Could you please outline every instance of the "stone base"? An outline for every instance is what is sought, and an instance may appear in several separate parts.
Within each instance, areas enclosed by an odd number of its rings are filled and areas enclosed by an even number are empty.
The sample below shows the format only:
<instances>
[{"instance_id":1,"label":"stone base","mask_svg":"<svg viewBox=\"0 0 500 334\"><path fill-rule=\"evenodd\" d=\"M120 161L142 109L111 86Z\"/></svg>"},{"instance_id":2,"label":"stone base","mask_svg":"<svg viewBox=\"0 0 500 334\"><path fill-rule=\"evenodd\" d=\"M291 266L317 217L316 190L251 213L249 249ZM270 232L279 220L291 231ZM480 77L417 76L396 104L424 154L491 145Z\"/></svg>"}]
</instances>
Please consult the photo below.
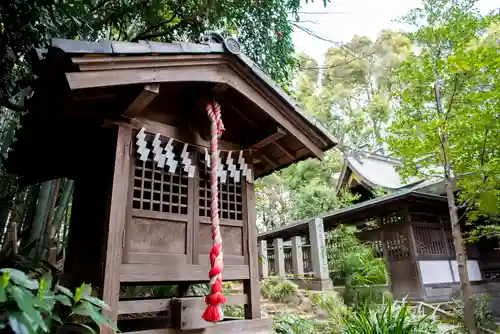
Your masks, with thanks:
<instances>
[{"instance_id":1,"label":"stone base","mask_svg":"<svg viewBox=\"0 0 500 334\"><path fill-rule=\"evenodd\" d=\"M329 279L310 279L308 278L300 279L294 278L296 279L288 279L299 286L299 288L314 291L331 291L335 288L334 287L332 280L328 278Z\"/></svg>"}]
</instances>

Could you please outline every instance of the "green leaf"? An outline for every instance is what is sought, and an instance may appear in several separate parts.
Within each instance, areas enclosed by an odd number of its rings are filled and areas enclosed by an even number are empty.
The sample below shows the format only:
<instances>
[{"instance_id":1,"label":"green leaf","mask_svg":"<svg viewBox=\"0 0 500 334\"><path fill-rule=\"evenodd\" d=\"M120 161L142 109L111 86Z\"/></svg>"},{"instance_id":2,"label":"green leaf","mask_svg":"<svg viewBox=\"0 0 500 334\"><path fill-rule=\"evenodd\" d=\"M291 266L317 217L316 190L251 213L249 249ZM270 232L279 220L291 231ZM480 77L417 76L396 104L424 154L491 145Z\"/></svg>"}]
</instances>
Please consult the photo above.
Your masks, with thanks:
<instances>
[{"instance_id":1,"label":"green leaf","mask_svg":"<svg viewBox=\"0 0 500 334\"><path fill-rule=\"evenodd\" d=\"M90 296L92 290L90 285L85 285L87 284L83 283L82 284L80 287L76 288L76 290L74 298L75 303L78 303L80 300L81 299L85 297Z\"/></svg>"},{"instance_id":2,"label":"green leaf","mask_svg":"<svg viewBox=\"0 0 500 334\"><path fill-rule=\"evenodd\" d=\"M6 271L8 272L4 272L2 276L0 276L0 283L4 289L8 285L10 278L10 271Z\"/></svg>"},{"instance_id":3,"label":"green leaf","mask_svg":"<svg viewBox=\"0 0 500 334\"><path fill-rule=\"evenodd\" d=\"M59 285L57 285L57 290L64 294L65 295L71 298L74 298L74 294L67 288L63 286Z\"/></svg>"},{"instance_id":4,"label":"green leaf","mask_svg":"<svg viewBox=\"0 0 500 334\"><path fill-rule=\"evenodd\" d=\"M86 307L85 303L80 302L79 304L74 307L73 308L71 314L73 314L88 317L90 316L90 312L88 308Z\"/></svg>"},{"instance_id":5,"label":"green leaf","mask_svg":"<svg viewBox=\"0 0 500 334\"><path fill-rule=\"evenodd\" d=\"M59 294L55 296L55 300L66 306L72 307L72 302L70 298L68 296L61 294Z\"/></svg>"},{"instance_id":6,"label":"green leaf","mask_svg":"<svg viewBox=\"0 0 500 334\"><path fill-rule=\"evenodd\" d=\"M85 334L89 333L85 331L88 331L93 334L96 334L96 331L92 328L86 324L78 323L71 324L75 326L81 327L81 333ZM73 326L72 326L72 330L79 331L80 333L80 330L76 328L73 328Z\"/></svg>"},{"instance_id":7,"label":"green leaf","mask_svg":"<svg viewBox=\"0 0 500 334\"><path fill-rule=\"evenodd\" d=\"M63 321L60 319L59 315L56 314L52 314L51 316L52 320L53 320L60 324L63 324Z\"/></svg>"},{"instance_id":8,"label":"green leaf","mask_svg":"<svg viewBox=\"0 0 500 334\"><path fill-rule=\"evenodd\" d=\"M0 303L6 302L7 301L7 297L5 292L5 288L0 283Z\"/></svg>"},{"instance_id":9,"label":"green leaf","mask_svg":"<svg viewBox=\"0 0 500 334\"><path fill-rule=\"evenodd\" d=\"M50 271L48 271L44 273L40 280L41 281L43 280L47 289L51 289L52 287L53 279Z\"/></svg>"},{"instance_id":10,"label":"green leaf","mask_svg":"<svg viewBox=\"0 0 500 334\"><path fill-rule=\"evenodd\" d=\"M110 307L103 301L95 297L91 296L85 296L87 297L82 297L82 299L87 301L93 304L94 305L99 307L104 310L110 310Z\"/></svg>"},{"instance_id":11,"label":"green leaf","mask_svg":"<svg viewBox=\"0 0 500 334\"><path fill-rule=\"evenodd\" d=\"M17 286L12 286L10 289L10 293L16 302L18 307L22 311L24 316L28 318L33 324L35 330L40 326L44 331L48 330L45 324L41 315L34 307L38 300L29 290L24 290Z\"/></svg>"},{"instance_id":12,"label":"green leaf","mask_svg":"<svg viewBox=\"0 0 500 334\"><path fill-rule=\"evenodd\" d=\"M8 312L8 317L9 325L13 332L17 334L30 334L34 331L29 324L30 323L26 323L26 320L21 312Z\"/></svg>"},{"instance_id":13,"label":"green leaf","mask_svg":"<svg viewBox=\"0 0 500 334\"><path fill-rule=\"evenodd\" d=\"M98 309L92 304L88 302L84 301L82 301L82 303L87 310L89 311L89 315L94 322L98 325L100 325L104 323L104 318Z\"/></svg>"},{"instance_id":14,"label":"green leaf","mask_svg":"<svg viewBox=\"0 0 500 334\"><path fill-rule=\"evenodd\" d=\"M25 273L19 270L10 268L2 268L0 271L1 272L5 273L9 272L10 274L10 280L14 282L14 283L27 289L34 290L38 289L38 282L35 280L30 279Z\"/></svg>"}]
</instances>

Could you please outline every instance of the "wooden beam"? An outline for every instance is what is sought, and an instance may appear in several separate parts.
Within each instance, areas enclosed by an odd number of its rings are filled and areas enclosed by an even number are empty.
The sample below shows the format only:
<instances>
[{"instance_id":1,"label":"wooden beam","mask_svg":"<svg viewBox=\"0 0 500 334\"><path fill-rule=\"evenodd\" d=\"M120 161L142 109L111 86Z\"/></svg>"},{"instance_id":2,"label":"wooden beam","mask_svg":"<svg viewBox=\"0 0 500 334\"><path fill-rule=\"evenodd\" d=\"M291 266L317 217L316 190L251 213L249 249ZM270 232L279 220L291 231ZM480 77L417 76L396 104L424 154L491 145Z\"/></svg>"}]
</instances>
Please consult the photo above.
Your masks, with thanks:
<instances>
[{"instance_id":1,"label":"wooden beam","mask_svg":"<svg viewBox=\"0 0 500 334\"><path fill-rule=\"evenodd\" d=\"M190 297L184 298L173 298L171 302L171 323L172 327L186 331L205 329L211 327L219 328L219 324L209 323L202 319L200 315L206 307L206 303L205 298L201 297L196 298ZM225 302L229 305L240 305L245 304L248 300L247 296L243 295L233 295ZM224 332L234 333L241 332L247 332L245 331L239 331L232 330L228 331L221 331Z\"/></svg>"},{"instance_id":2,"label":"wooden beam","mask_svg":"<svg viewBox=\"0 0 500 334\"><path fill-rule=\"evenodd\" d=\"M193 265L189 264L172 266L173 265L140 263L141 264L122 264L119 270L120 282L172 282L185 281L188 279L194 281L208 281L207 274L209 270L209 265ZM249 266L245 265L226 265L224 268L224 280L243 280L249 278Z\"/></svg>"},{"instance_id":3,"label":"wooden beam","mask_svg":"<svg viewBox=\"0 0 500 334\"><path fill-rule=\"evenodd\" d=\"M157 312L165 311L169 309L171 305L172 297L167 299L138 299L122 301L118 302L118 314L132 314L136 313ZM244 294L240 295L226 295L226 305L244 305L248 303L248 295ZM196 301L196 303L202 306L206 306L204 297L187 297Z\"/></svg>"},{"instance_id":4,"label":"wooden beam","mask_svg":"<svg viewBox=\"0 0 500 334\"><path fill-rule=\"evenodd\" d=\"M248 98L275 121L285 128L289 133L295 137L317 157L322 160L325 154L311 136L305 132L303 126L297 120L297 115L290 113L290 107L269 97L264 91L268 88L249 82L246 77L250 74L240 67L232 66L228 67L218 66L188 66L189 64L179 64L179 66L173 67L111 70L105 71L75 72L65 73L70 90L99 87L127 85L143 83L158 82L162 83L186 81L201 82L226 83L233 88Z\"/></svg>"},{"instance_id":5,"label":"wooden beam","mask_svg":"<svg viewBox=\"0 0 500 334\"><path fill-rule=\"evenodd\" d=\"M130 118L134 118L138 116L152 101L159 93L159 84L146 84L143 89L122 115Z\"/></svg>"},{"instance_id":6,"label":"wooden beam","mask_svg":"<svg viewBox=\"0 0 500 334\"><path fill-rule=\"evenodd\" d=\"M277 142L274 142L274 145L284 153L291 159L294 160L296 158L295 155L294 155L289 151L282 146Z\"/></svg>"},{"instance_id":7,"label":"wooden beam","mask_svg":"<svg viewBox=\"0 0 500 334\"><path fill-rule=\"evenodd\" d=\"M246 319L256 319L261 318L260 303L260 288L258 262L257 237L255 203L255 192L253 184L247 183L243 189L245 203L246 201L247 227L247 245L250 269L250 275L249 280L244 280L244 293L248 295L249 299L249 303L246 304L244 310Z\"/></svg>"},{"instance_id":8,"label":"wooden beam","mask_svg":"<svg viewBox=\"0 0 500 334\"><path fill-rule=\"evenodd\" d=\"M144 330L125 332L128 334L203 334L237 333L267 334L272 333L273 319L256 319L234 320L227 320L229 321L224 321L217 323L211 324L211 326L205 328L189 330L185 330L172 328L164 328Z\"/></svg>"},{"instance_id":9,"label":"wooden beam","mask_svg":"<svg viewBox=\"0 0 500 334\"><path fill-rule=\"evenodd\" d=\"M130 156L129 152L132 133L130 128L119 126L117 137L115 163L113 176L108 225L108 233L106 241L106 254L104 270L103 293L103 301L112 308L106 315L110 316L113 321L117 322L120 283L120 265L122 261L122 238L125 227L126 213L124 206L127 202L127 198L130 174ZM115 331L101 324L101 333L108 334L113 334Z\"/></svg>"},{"instance_id":10,"label":"wooden beam","mask_svg":"<svg viewBox=\"0 0 500 334\"><path fill-rule=\"evenodd\" d=\"M264 160L270 165L274 168L278 167L277 162L276 162L270 158L260 151L255 151L256 155L258 156Z\"/></svg>"},{"instance_id":11,"label":"wooden beam","mask_svg":"<svg viewBox=\"0 0 500 334\"><path fill-rule=\"evenodd\" d=\"M261 149L269 145L270 144L275 142L286 135L286 131L282 128L278 127L276 132L267 137L253 145L251 148L256 150Z\"/></svg>"}]
</instances>

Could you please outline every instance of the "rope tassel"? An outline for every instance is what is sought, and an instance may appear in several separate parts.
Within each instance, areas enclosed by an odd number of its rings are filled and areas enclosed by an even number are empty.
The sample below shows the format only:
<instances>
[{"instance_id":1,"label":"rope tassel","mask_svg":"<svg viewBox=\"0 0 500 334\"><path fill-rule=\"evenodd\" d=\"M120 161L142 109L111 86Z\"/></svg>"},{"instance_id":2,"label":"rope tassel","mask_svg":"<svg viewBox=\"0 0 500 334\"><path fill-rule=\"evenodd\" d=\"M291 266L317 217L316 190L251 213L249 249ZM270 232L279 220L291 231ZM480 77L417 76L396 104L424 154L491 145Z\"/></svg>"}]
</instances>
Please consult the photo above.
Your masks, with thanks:
<instances>
[{"instance_id":1,"label":"rope tassel","mask_svg":"<svg viewBox=\"0 0 500 334\"><path fill-rule=\"evenodd\" d=\"M206 296L205 301L207 306L201 318L208 322L217 322L223 320L224 316L222 306L226 300L222 292L222 280L223 260L222 241L219 224L218 199L218 179L217 175L218 165L218 140L224 132L224 126L221 119L221 112L219 104L215 102L213 104L208 103L206 107L206 111L211 123L210 160L210 175L211 197L211 215L212 237L213 244L210 253L210 269L209 273L210 285L210 294Z\"/></svg>"}]
</instances>

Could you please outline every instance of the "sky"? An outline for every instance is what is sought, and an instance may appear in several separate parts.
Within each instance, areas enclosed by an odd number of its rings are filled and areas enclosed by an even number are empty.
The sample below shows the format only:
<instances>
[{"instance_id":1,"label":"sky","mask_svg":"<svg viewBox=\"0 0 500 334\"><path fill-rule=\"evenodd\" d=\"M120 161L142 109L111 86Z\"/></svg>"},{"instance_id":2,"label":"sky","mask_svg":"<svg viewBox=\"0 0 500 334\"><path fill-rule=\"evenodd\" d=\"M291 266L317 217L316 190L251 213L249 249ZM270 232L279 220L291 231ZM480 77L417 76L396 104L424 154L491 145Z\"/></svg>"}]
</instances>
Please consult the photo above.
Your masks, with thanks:
<instances>
[{"instance_id":1,"label":"sky","mask_svg":"<svg viewBox=\"0 0 500 334\"><path fill-rule=\"evenodd\" d=\"M403 30L405 28L392 21L406 13L412 8L420 6L420 0L332 0L324 9L322 0L315 0L311 3L304 4L300 16L300 21L307 21L300 24L313 31L320 36L336 42L347 42L355 35L363 35L375 39L380 31L384 29ZM331 43L323 41L295 28L292 38L297 51L302 51L316 59L321 63L327 50ZM500 7L500 0L480 0L477 5L481 12L486 12Z\"/></svg>"}]
</instances>

